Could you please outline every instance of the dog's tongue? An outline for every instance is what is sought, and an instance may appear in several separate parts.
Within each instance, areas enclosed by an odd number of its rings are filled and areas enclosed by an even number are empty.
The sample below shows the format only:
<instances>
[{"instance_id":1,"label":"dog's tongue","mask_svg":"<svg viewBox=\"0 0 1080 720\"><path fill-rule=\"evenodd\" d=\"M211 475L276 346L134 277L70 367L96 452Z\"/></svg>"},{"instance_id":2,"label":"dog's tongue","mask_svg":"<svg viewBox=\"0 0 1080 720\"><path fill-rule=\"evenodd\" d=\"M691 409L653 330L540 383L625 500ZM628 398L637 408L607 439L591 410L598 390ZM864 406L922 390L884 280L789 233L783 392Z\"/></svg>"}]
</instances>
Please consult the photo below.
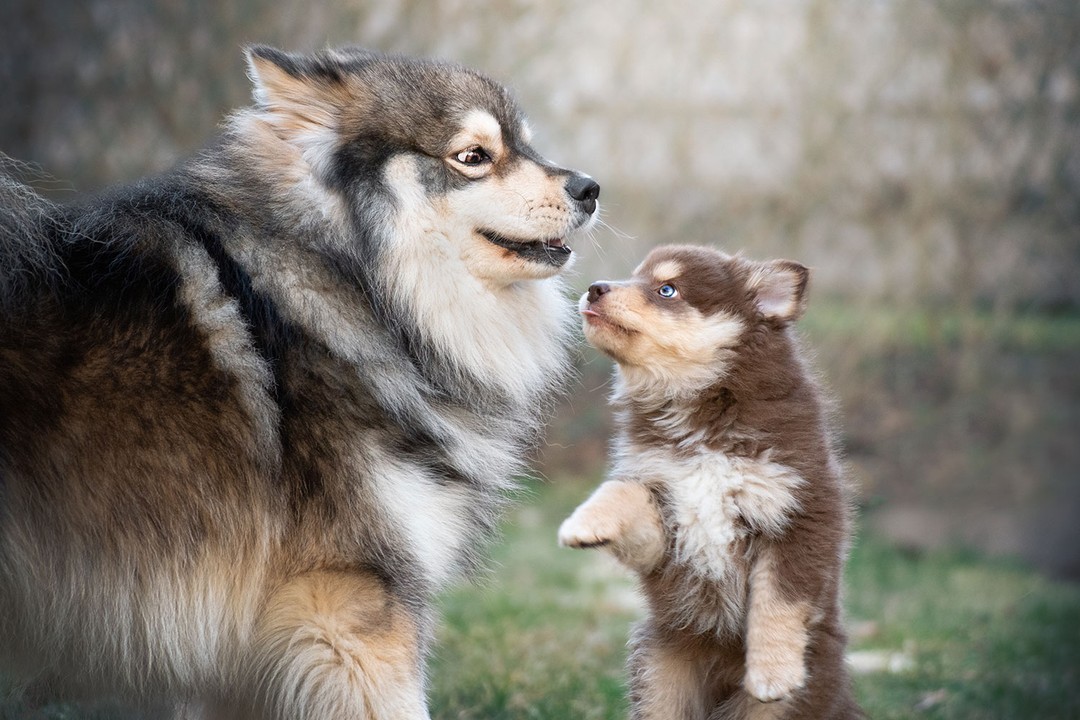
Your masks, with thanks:
<instances>
[{"instance_id":1,"label":"dog's tongue","mask_svg":"<svg viewBox=\"0 0 1080 720\"><path fill-rule=\"evenodd\" d=\"M560 248L564 246L564 241L560 238L556 238L545 243L549 246L553 247Z\"/></svg>"}]
</instances>

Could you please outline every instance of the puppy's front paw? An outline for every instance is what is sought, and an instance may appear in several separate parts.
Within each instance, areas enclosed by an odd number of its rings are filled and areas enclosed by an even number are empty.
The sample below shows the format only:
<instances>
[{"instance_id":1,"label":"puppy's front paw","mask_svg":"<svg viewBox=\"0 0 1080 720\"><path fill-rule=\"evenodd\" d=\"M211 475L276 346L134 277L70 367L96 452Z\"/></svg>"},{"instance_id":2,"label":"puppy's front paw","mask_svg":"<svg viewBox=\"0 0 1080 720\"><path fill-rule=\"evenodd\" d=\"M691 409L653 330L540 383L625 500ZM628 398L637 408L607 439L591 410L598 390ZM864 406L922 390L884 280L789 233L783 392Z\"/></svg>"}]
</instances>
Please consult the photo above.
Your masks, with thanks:
<instances>
[{"instance_id":1,"label":"puppy's front paw","mask_svg":"<svg viewBox=\"0 0 1080 720\"><path fill-rule=\"evenodd\" d=\"M806 679L805 666L801 659L797 660L749 663L744 681L744 689L753 697L762 702L771 702L784 699L804 686Z\"/></svg>"},{"instance_id":2,"label":"puppy's front paw","mask_svg":"<svg viewBox=\"0 0 1080 720\"><path fill-rule=\"evenodd\" d=\"M594 548L609 545L616 539L619 533L618 523L612 518L599 513L588 512L586 508L579 508L568 518L561 525L558 532L558 541L561 546L580 548Z\"/></svg>"},{"instance_id":3,"label":"puppy's front paw","mask_svg":"<svg viewBox=\"0 0 1080 720\"><path fill-rule=\"evenodd\" d=\"M660 560L665 548L665 539L661 518L646 487L638 483L613 480L602 484L585 503L578 507L559 529L558 538L561 545L580 548L602 547L629 568L642 573L650 572Z\"/></svg>"}]
</instances>

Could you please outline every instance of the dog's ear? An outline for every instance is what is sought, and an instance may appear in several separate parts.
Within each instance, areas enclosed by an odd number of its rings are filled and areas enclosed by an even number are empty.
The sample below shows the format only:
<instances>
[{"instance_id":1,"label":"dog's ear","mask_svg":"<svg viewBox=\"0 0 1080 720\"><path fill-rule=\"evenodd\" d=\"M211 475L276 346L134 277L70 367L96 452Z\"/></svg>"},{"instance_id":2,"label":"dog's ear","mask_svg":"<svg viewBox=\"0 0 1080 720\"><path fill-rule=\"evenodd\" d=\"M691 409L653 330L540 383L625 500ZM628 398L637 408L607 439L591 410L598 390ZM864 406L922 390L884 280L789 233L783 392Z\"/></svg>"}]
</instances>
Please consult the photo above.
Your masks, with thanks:
<instances>
[{"instance_id":1,"label":"dog's ear","mask_svg":"<svg viewBox=\"0 0 1080 720\"><path fill-rule=\"evenodd\" d=\"M759 265L751 274L748 287L755 293L755 300L759 310L764 317L785 324L797 319L805 312L806 302L806 293L809 277L809 270L799 263L787 260L776 260Z\"/></svg>"},{"instance_id":2,"label":"dog's ear","mask_svg":"<svg viewBox=\"0 0 1080 720\"><path fill-rule=\"evenodd\" d=\"M256 104L270 115L282 129L311 130L321 128L334 129L340 109L348 105L348 88L341 70L325 58L293 55L267 46L256 45L247 47L245 51Z\"/></svg>"}]
</instances>

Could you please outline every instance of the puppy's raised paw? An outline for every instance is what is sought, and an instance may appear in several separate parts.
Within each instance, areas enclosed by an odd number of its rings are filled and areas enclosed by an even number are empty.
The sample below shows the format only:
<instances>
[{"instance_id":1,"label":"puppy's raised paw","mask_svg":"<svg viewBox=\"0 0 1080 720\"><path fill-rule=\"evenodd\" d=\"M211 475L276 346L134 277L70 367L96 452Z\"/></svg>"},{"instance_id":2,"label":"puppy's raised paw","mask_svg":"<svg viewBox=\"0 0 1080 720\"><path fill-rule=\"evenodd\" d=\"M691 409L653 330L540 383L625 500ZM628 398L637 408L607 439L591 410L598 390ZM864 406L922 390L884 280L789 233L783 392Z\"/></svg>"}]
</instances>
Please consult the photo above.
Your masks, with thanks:
<instances>
[{"instance_id":1,"label":"puppy's raised paw","mask_svg":"<svg viewBox=\"0 0 1080 720\"><path fill-rule=\"evenodd\" d=\"M590 512L588 507L582 507L577 510L561 524L558 533L558 541L561 546L587 549L606 546L615 541L619 533L619 523L611 517L605 517L603 513Z\"/></svg>"},{"instance_id":2,"label":"puppy's raised paw","mask_svg":"<svg viewBox=\"0 0 1080 720\"><path fill-rule=\"evenodd\" d=\"M630 569L645 573L655 568L664 552L665 542L661 519L648 491L642 484L612 480L602 484L587 501L577 508L561 526L558 535L559 543L564 546L580 548L604 548Z\"/></svg>"}]
</instances>

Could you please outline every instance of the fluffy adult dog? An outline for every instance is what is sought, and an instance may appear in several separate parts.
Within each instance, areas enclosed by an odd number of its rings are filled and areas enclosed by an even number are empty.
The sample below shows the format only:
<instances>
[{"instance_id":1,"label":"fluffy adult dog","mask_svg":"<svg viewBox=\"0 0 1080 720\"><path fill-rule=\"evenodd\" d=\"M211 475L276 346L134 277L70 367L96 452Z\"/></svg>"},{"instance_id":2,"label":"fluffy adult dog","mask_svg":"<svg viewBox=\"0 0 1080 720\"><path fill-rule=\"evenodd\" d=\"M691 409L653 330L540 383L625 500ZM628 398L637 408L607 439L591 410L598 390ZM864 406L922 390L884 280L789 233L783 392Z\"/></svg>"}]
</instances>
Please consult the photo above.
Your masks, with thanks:
<instances>
[{"instance_id":1,"label":"fluffy adult dog","mask_svg":"<svg viewBox=\"0 0 1080 720\"><path fill-rule=\"evenodd\" d=\"M247 52L256 104L231 116L220 144L171 173L75 206L51 206L9 177L1 181L0 254L0 643L9 668L60 693L108 694L184 716L294 720L427 718L424 661L432 630L431 594L472 566L553 393L562 384L569 316L558 275L572 255L564 240L591 223L599 187L587 176L554 166L533 151L524 118L504 87L461 67L346 49L297 56L257 46Z\"/></svg>"},{"instance_id":2,"label":"fluffy adult dog","mask_svg":"<svg viewBox=\"0 0 1080 720\"><path fill-rule=\"evenodd\" d=\"M618 428L611 477L560 527L560 543L577 547L603 546L638 573L651 613L634 635L630 664L633 717L642 720L846 719L862 717L849 690L839 594L849 529L849 506L826 424L820 393L807 371L789 325L803 313L808 270L791 261L754 262L706 248L677 246L655 249L627 282L594 283L580 302L587 339L617 362L614 402Z\"/></svg>"}]
</instances>

